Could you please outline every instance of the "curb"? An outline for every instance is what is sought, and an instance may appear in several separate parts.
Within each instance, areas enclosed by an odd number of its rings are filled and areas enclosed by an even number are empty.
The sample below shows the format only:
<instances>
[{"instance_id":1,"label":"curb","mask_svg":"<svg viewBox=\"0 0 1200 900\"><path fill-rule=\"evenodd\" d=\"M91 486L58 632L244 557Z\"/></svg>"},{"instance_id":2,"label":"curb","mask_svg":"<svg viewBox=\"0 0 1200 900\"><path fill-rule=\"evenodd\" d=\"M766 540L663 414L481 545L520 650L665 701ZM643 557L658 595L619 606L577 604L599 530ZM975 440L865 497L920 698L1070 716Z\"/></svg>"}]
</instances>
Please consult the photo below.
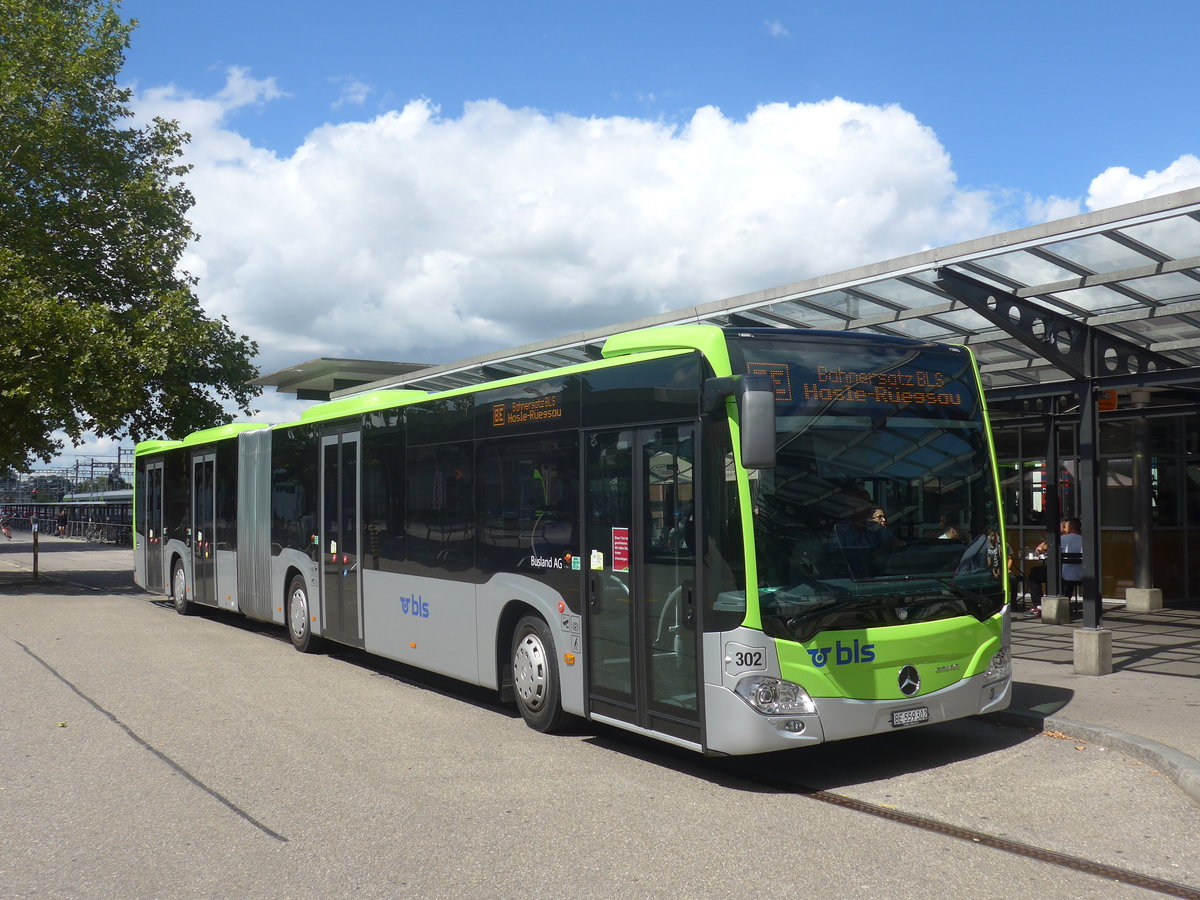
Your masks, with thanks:
<instances>
[{"instance_id":1,"label":"curb","mask_svg":"<svg viewBox=\"0 0 1200 900\"><path fill-rule=\"evenodd\" d=\"M983 717L999 724L1035 728L1040 731L1053 730L1069 736L1074 739L1098 744L1110 750L1117 751L1151 765L1168 776L1193 800L1200 804L1200 762L1176 749L1149 739L1104 727L1055 716L1044 716L1029 712L1009 710L990 714Z\"/></svg>"}]
</instances>

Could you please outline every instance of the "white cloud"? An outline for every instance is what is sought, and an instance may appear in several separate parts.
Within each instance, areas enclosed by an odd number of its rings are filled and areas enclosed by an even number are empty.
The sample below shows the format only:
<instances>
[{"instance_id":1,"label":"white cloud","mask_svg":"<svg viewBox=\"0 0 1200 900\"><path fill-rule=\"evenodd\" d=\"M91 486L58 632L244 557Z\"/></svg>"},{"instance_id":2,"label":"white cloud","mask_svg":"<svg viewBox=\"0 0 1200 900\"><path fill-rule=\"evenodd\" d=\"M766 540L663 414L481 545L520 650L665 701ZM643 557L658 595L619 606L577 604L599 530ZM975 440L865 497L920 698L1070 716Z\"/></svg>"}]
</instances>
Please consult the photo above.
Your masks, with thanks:
<instances>
[{"instance_id":1,"label":"white cloud","mask_svg":"<svg viewBox=\"0 0 1200 900\"><path fill-rule=\"evenodd\" d=\"M195 97L169 85L138 94L139 115L175 118L192 136L188 184L197 201L191 217L202 238L185 255L184 268L200 277L197 293L210 315L227 315L235 329L259 341L264 372L320 356L443 362L749 292L1017 227L1003 218L1010 196L959 188L949 155L934 133L901 107L864 105L837 98L815 104L765 104L741 120L706 106L681 125L640 118L588 118L511 108L493 100L468 104L458 118L423 99L370 120L320 127L288 158L256 146L237 132L232 115L285 96L273 79L253 79L245 69L230 69L226 86L212 97ZM1092 210L1200 184L1200 159L1186 155L1161 171L1137 177L1124 168L1109 169L1094 180L1085 204ZM1081 201L1050 196L1025 200L1027 222L1077 215ZM263 421L291 420L304 406L287 396L267 393L258 404Z\"/></svg>"},{"instance_id":2,"label":"white cloud","mask_svg":"<svg viewBox=\"0 0 1200 900\"><path fill-rule=\"evenodd\" d=\"M779 20L771 20L764 23L767 33L772 37L786 37L791 34L786 27Z\"/></svg>"},{"instance_id":3,"label":"white cloud","mask_svg":"<svg viewBox=\"0 0 1200 900\"><path fill-rule=\"evenodd\" d=\"M1029 222L1038 224L1066 218L1077 215L1081 212L1081 204L1080 199L1052 196L1047 198L1028 198L1025 207L1025 216Z\"/></svg>"},{"instance_id":4,"label":"white cloud","mask_svg":"<svg viewBox=\"0 0 1200 900\"><path fill-rule=\"evenodd\" d=\"M252 143L228 127L228 119L231 114L246 108L260 107L267 102L288 96L278 88L273 78L258 80L249 77L247 69L232 67L227 70L225 87L211 98L199 98L181 91L173 84L152 88L138 94L135 111L139 120L148 121L156 116L179 121L184 130L193 135L193 141L188 150L188 160L200 168L204 168L229 163L245 168L255 159L265 161L273 158L273 154L253 147Z\"/></svg>"},{"instance_id":5,"label":"white cloud","mask_svg":"<svg viewBox=\"0 0 1200 900\"><path fill-rule=\"evenodd\" d=\"M1143 176L1134 175L1126 166L1111 167L1092 180L1086 202L1088 209L1093 210L1102 209L1200 186L1200 158L1186 153L1161 171L1150 170Z\"/></svg>"},{"instance_id":6,"label":"white cloud","mask_svg":"<svg viewBox=\"0 0 1200 900\"><path fill-rule=\"evenodd\" d=\"M260 106L270 101L290 96L278 88L274 78L256 79L250 77L248 69L234 65L226 70L227 74L226 84L217 96L218 101L229 110L249 106Z\"/></svg>"},{"instance_id":7,"label":"white cloud","mask_svg":"<svg viewBox=\"0 0 1200 900\"><path fill-rule=\"evenodd\" d=\"M347 105L362 107L374 89L370 84L354 78L347 77L333 80L341 86L341 93L337 100L331 105L334 110Z\"/></svg>"},{"instance_id":8,"label":"white cloud","mask_svg":"<svg viewBox=\"0 0 1200 900\"><path fill-rule=\"evenodd\" d=\"M198 202L191 216L203 239L187 252L184 267L201 278L198 292L209 313L228 315L235 328L259 341L265 370L322 355L440 362L708 301L985 234L991 227L988 196L958 188L948 154L932 132L899 106L875 107L837 99L808 105L766 104L741 120L704 107L682 126L636 118L582 118L507 107L493 100L468 104L460 117L445 116L429 101L417 100L372 120L320 127L287 159L255 147L232 130L225 118L244 93L228 91L206 101L171 90L146 93L142 104L180 121L193 135L188 183ZM264 98L272 86L241 74L250 98Z\"/></svg>"}]
</instances>

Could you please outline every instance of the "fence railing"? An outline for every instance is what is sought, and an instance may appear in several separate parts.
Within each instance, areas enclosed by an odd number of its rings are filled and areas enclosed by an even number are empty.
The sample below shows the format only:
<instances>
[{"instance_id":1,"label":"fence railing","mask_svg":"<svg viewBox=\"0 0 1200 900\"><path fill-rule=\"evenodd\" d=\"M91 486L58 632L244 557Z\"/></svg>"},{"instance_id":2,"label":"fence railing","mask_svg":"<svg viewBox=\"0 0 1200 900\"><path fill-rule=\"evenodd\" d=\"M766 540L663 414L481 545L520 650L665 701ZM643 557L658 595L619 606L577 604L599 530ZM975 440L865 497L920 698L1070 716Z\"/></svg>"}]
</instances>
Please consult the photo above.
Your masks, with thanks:
<instances>
[{"instance_id":1,"label":"fence railing","mask_svg":"<svg viewBox=\"0 0 1200 900\"><path fill-rule=\"evenodd\" d=\"M128 524L105 522L81 519L68 519L63 532L60 536L58 521L51 519L38 518L39 535L45 537L57 537L78 539L98 543L110 543L121 546L132 546L132 526ZM30 533L32 529L32 517L10 516L7 521L14 533Z\"/></svg>"}]
</instances>

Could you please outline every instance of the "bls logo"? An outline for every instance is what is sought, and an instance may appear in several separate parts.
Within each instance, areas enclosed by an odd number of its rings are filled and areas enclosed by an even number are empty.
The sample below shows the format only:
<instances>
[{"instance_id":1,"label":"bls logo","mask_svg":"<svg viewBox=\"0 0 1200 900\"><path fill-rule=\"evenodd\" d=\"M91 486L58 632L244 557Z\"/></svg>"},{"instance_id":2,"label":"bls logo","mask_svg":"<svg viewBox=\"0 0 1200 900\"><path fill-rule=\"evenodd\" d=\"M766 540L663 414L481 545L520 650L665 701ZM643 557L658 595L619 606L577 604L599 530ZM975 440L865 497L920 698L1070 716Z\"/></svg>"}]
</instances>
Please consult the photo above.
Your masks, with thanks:
<instances>
[{"instance_id":1,"label":"bls logo","mask_svg":"<svg viewBox=\"0 0 1200 900\"><path fill-rule=\"evenodd\" d=\"M420 595L415 595L411 597L400 596L399 600L401 605L402 613L418 617L425 618L429 618L429 606L427 601L424 601Z\"/></svg>"},{"instance_id":2,"label":"bls logo","mask_svg":"<svg viewBox=\"0 0 1200 900\"><path fill-rule=\"evenodd\" d=\"M837 641L834 648L827 647L808 650L813 663L818 668L824 667L829 663L830 653L834 653L834 663L839 666L849 664L874 662L875 656L875 644L861 644L856 638L849 647Z\"/></svg>"}]
</instances>

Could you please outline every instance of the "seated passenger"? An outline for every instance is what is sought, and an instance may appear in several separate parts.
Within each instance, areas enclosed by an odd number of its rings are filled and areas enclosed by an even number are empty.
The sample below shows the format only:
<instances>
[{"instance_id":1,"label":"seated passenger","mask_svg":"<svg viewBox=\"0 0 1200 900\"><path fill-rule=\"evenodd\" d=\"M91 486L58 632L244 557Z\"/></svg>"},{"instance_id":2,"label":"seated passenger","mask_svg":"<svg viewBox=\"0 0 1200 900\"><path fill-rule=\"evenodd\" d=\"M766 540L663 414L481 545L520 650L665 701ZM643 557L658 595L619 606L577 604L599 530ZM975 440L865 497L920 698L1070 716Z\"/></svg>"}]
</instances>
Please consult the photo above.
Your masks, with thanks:
<instances>
[{"instance_id":1,"label":"seated passenger","mask_svg":"<svg viewBox=\"0 0 1200 900\"><path fill-rule=\"evenodd\" d=\"M871 512L869 528L877 532L881 541L881 546L892 548L905 546L905 542L895 537L887 526L888 518L884 508L876 506L872 508Z\"/></svg>"},{"instance_id":2,"label":"seated passenger","mask_svg":"<svg viewBox=\"0 0 1200 900\"><path fill-rule=\"evenodd\" d=\"M871 520L872 506L865 505L852 510L850 515L834 525L831 543L831 555L842 558L845 562L851 578L869 578L877 567L877 553L888 546L890 535L887 530Z\"/></svg>"}]
</instances>

